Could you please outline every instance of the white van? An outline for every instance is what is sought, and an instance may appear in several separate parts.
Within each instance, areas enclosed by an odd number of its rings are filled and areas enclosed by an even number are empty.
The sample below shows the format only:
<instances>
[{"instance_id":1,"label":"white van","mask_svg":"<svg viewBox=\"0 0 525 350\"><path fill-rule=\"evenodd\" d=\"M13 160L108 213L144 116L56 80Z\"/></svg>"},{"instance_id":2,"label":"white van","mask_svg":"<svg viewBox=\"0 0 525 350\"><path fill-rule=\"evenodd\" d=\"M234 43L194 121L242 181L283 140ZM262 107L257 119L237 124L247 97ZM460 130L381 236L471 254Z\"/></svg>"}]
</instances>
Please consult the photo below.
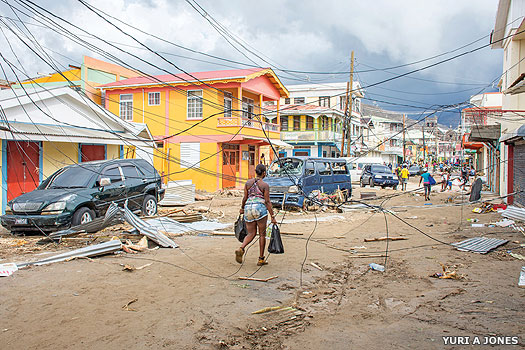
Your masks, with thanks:
<instances>
[{"instance_id":1,"label":"white van","mask_svg":"<svg viewBox=\"0 0 525 350\"><path fill-rule=\"evenodd\" d=\"M359 183L362 172L365 165L370 164L383 164L384 160L379 157L342 157L346 160L351 177L351 181L355 183Z\"/></svg>"}]
</instances>

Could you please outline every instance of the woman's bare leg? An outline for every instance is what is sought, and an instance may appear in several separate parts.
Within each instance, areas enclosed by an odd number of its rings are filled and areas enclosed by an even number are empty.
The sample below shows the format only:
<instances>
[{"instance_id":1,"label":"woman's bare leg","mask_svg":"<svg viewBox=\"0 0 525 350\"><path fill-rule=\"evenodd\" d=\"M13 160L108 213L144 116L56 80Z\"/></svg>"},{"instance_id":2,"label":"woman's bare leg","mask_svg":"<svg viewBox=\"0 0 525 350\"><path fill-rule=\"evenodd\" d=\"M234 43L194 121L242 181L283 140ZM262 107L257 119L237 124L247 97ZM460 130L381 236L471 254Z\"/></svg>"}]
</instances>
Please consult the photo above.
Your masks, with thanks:
<instances>
[{"instance_id":1,"label":"woman's bare leg","mask_svg":"<svg viewBox=\"0 0 525 350\"><path fill-rule=\"evenodd\" d=\"M267 217L267 216L257 221L257 225L259 232L259 244L260 252L259 257L264 257L265 245L266 241L265 234L266 236Z\"/></svg>"},{"instance_id":2,"label":"woman's bare leg","mask_svg":"<svg viewBox=\"0 0 525 350\"><path fill-rule=\"evenodd\" d=\"M244 249L247 245L251 243L255 236L257 232L257 222L253 221L255 222L246 222L246 225L248 233L243 242L241 246L242 249Z\"/></svg>"}]
</instances>

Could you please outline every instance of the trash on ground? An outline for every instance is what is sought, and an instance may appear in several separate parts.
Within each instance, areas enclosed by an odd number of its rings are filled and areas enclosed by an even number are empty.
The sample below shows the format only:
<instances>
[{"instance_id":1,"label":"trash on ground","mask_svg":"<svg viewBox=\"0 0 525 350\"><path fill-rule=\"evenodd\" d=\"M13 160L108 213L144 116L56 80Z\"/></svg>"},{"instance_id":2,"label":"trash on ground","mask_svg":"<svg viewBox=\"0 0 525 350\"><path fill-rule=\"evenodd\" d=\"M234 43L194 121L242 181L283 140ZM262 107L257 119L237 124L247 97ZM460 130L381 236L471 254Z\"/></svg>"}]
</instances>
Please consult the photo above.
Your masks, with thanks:
<instances>
[{"instance_id":1,"label":"trash on ground","mask_svg":"<svg viewBox=\"0 0 525 350\"><path fill-rule=\"evenodd\" d=\"M360 198L362 199L375 198L377 196L376 192L361 192L360 194Z\"/></svg>"},{"instance_id":2,"label":"trash on ground","mask_svg":"<svg viewBox=\"0 0 525 350\"><path fill-rule=\"evenodd\" d=\"M387 240L392 241L405 240L409 239L406 237L381 237L377 238L365 238L364 241L365 242L385 241Z\"/></svg>"},{"instance_id":3,"label":"trash on ground","mask_svg":"<svg viewBox=\"0 0 525 350\"><path fill-rule=\"evenodd\" d=\"M479 222L479 219L475 218L474 219L470 218L466 220L468 221L466 222Z\"/></svg>"},{"instance_id":4,"label":"trash on ground","mask_svg":"<svg viewBox=\"0 0 525 350\"><path fill-rule=\"evenodd\" d=\"M482 223L474 223L470 225L473 227L484 227L484 224Z\"/></svg>"},{"instance_id":5,"label":"trash on ground","mask_svg":"<svg viewBox=\"0 0 525 350\"><path fill-rule=\"evenodd\" d=\"M0 277L6 277L11 275L19 269L15 263L3 263L5 264L0 264Z\"/></svg>"},{"instance_id":6,"label":"trash on ground","mask_svg":"<svg viewBox=\"0 0 525 350\"><path fill-rule=\"evenodd\" d=\"M138 301L138 298L134 298L136 299L133 299L129 301L123 306L122 305L122 309L126 310L127 311L136 311L136 310L129 307L132 304Z\"/></svg>"},{"instance_id":7,"label":"trash on ground","mask_svg":"<svg viewBox=\"0 0 525 350\"><path fill-rule=\"evenodd\" d=\"M323 271L323 270L320 266L313 262L310 262L311 265L317 269L321 271Z\"/></svg>"},{"instance_id":8,"label":"trash on ground","mask_svg":"<svg viewBox=\"0 0 525 350\"><path fill-rule=\"evenodd\" d=\"M521 260L525 260L525 256L520 254L516 253L509 252L509 255L517 259Z\"/></svg>"},{"instance_id":9,"label":"trash on ground","mask_svg":"<svg viewBox=\"0 0 525 350\"><path fill-rule=\"evenodd\" d=\"M161 246L166 247L177 248L178 246L175 242L166 236L165 234L150 226L150 224L141 219L128 209L126 204L124 207L124 216L127 222L139 230L140 233L146 236Z\"/></svg>"},{"instance_id":10,"label":"trash on ground","mask_svg":"<svg viewBox=\"0 0 525 350\"><path fill-rule=\"evenodd\" d=\"M508 243L508 240L492 238L480 237L475 237L460 242L452 243L458 250L463 251L469 251L478 253L485 254L494 249L504 244Z\"/></svg>"},{"instance_id":11,"label":"trash on ground","mask_svg":"<svg viewBox=\"0 0 525 350\"><path fill-rule=\"evenodd\" d=\"M377 271L384 272L385 269L383 265L381 265L374 263L370 263L369 265L370 269Z\"/></svg>"},{"instance_id":12,"label":"trash on ground","mask_svg":"<svg viewBox=\"0 0 525 350\"><path fill-rule=\"evenodd\" d=\"M494 223L494 225L501 227L508 227L516 223L514 222L516 221L508 219L504 219Z\"/></svg>"},{"instance_id":13,"label":"trash on ground","mask_svg":"<svg viewBox=\"0 0 525 350\"><path fill-rule=\"evenodd\" d=\"M429 277L443 279L455 279L457 280L466 278L462 275L458 274L455 270L451 270L446 266L444 264L440 264L442 268L443 273L435 273L429 276Z\"/></svg>"},{"instance_id":14,"label":"trash on ground","mask_svg":"<svg viewBox=\"0 0 525 350\"><path fill-rule=\"evenodd\" d=\"M520 287L525 287L525 267L524 265L521 269L520 275L518 283L519 288Z\"/></svg>"}]
</instances>

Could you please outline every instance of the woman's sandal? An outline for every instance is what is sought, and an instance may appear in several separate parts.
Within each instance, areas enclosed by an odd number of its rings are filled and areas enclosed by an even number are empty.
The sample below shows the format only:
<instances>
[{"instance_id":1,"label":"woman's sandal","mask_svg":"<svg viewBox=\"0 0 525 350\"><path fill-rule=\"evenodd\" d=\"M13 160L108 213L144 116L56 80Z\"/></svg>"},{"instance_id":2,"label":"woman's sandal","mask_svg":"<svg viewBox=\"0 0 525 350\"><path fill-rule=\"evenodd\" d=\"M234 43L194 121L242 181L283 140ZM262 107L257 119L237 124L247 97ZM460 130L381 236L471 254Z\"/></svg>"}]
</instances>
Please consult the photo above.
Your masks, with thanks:
<instances>
[{"instance_id":1,"label":"woman's sandal","mask_svg":"<svg viewBox=\"0 0 525 350\"><path fill-rule=\"evenodd\" d=\"M261 266L266 265L269 263L267 262L266 262L264 257L259 257L257 264L257 266Z\"/></svg>"},{"instance_id":2,"label":"woman's sandal","mask_svg":"<svg viewBox=\"0 0 525 350\"><path fill-rule=\"evenodd\" d=\"M240 264L242 264L243 260L244 250L244 248L240 248L235 251L235 260Z\"/></svg>"}]
</instances>

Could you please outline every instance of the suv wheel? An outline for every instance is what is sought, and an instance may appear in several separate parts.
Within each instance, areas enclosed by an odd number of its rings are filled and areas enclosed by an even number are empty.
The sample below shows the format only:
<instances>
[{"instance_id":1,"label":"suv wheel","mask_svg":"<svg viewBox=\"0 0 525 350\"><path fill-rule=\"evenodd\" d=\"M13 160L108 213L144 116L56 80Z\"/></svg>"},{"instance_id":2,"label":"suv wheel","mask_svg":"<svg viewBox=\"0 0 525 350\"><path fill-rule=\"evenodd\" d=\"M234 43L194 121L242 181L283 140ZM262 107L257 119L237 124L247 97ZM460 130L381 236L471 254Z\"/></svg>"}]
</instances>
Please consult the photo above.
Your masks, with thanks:
<instances>
[{"instance_id":1,"label":"suv wheel","mask_svg":"<svg viewBox=\"0 0 525 350\"><path fill-rule=\"evenodd\" d=\"M148 216L152 216L156 214L157 214L157 201L155 197L151 195L146 195L143 202L142 211L143 215Z\"/></svg>"},{"instance_id":2,"label":"suv wheel","mask_svg":"<svg viewBox=\"0 0 525 350\"><path fill-rule=\"evenodd\" d=\"M369 181L369 183L370 187L374 187L375 186L373 178L371 177Z\"/></svg>"},{"instance_id":3,"label":"suv wheel","mask_svg":"<svg viewBox=\"0 0 525 350\"><path fill-rule=\"evenodd\" d=\"M95 212L92 210L86 207L82 207L78 209L77 209L73 215L72 222L72 226L76 226L90 222L95 218Z\"/></svg>"}]
</instances>

